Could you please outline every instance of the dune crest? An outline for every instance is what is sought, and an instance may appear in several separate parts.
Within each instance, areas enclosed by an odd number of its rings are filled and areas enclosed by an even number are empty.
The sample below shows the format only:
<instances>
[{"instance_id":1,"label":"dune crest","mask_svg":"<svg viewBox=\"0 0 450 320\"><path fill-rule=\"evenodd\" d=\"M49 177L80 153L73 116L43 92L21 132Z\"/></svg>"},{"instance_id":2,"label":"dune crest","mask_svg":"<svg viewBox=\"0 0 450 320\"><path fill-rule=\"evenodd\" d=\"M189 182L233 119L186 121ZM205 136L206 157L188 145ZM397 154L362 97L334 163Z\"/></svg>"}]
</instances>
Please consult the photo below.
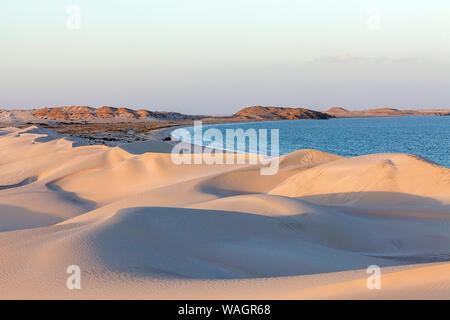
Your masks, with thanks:
<instances>
[{"instance_id":1,"label":"dune crest","mask_svg":"<svg viewBox=\"0 0 450 320\"><path fill-rule=\"evenodd\" d=\"M347 158L324 164L292 176L269 192L271 194L293 197L311 197L316 195L315 200L322 200L331 204L350 201L354 203L358 201L369 201L373 194L373 204L377 204L381 193L385 193L384 201L401 201L398 195L425 197L436 199L448 200L450 195L450 169L438 165L416 156L403 154L377 154L371 155ZM397 199L387 199L390 194ZM334 201L332 196L334 194Z\"/></svg>"}]
</instances>

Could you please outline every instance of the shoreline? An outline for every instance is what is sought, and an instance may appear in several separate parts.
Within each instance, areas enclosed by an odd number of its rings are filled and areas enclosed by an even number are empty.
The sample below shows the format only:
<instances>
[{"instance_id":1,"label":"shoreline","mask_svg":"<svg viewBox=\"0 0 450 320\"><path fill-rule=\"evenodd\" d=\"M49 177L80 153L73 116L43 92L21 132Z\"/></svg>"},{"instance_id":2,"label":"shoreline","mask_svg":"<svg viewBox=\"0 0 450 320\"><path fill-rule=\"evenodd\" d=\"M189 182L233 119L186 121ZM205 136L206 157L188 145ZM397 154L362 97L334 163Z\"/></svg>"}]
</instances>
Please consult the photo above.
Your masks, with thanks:
<instances>
[{"instance_id":1,"label":"shoreline","mask_svg":"<svg viewBox=\"0 0 450 320\"><path fill-rule=\"evenodd\" d=\"M349 158L314 150L299 150L281 157L279 172L269 176L260 175L261 164L190 165L173 163L170 153L159 143L136 144L127 148L110 148L98 146L75 146L49 130L39 129L0 129L0 150L5 150L0 175L0 254L5 262L0 265L0 281L4 290L0 296L26 298L197 298L211 295L227 298L252 297L256 299L281 298L372 298L374 293L366 288L367 266L380 266L383 286L377 298L426 297L430 289L436 297L447 297L450 280L448 209L450 202L450 170L407 154L373 154ZM83 289L77 293L65 287L67 266L78 265L82 271Z\"/></svg>"},{"instance_id":2,"label":"shoreline","mask_svg":"<svg viewBox=\"0 0 450 320\"><path fill-rule=\"evenodd\" d=\"M356 142L353 149L342 149L345 145L334 145L337 147L330 147L330 144L323 144L324 140L313 140L313 143L294 143L295 148L286 145L292 141L284 133L285 146L280 148L279 152L280 156L299 150L306 149L313 149L331 153L346 157L362 156L372 154L388 153L411 154L428 160L439 166L450 168L450 157L444 153L442 148L436 149L436 145L430 144L429 148L423 148L419 145L406 147L402 147L395 141L403 137L401 136L391 136L394 142L383 147L376 144L365 147L363 143L364 139L359 139L359 143ZM417 120L411 122L404 117L393 117L389 123L398 123L399 128L405 128L404 134L408 137L411 135L411 128L421 123L419 117L411 116ZM282 120L280 121L263 121L268 124L266 128L292 128L290 129L301 128L308 130L309 125L296 125L297 120ZM226 128L234 129L242 128L245 130L251 127L252 122L242 122L242 127L236 123L221 123L217 126L224 136ZM430 119L437 119L432 122L424 122L434 127L433 124L438 125L438 132L444 128L447 123L447 117L437 116L425 116ZM325 127L329 130L339 130L346 124L334 125L324 123L324 125L311 125L317 128ZM385 122L365 120L369 126L373 122L375 127ZM214 124L203 124L203 132L210 127L217 128ZM190 132L192 142L193 138L192 125L179 127L186 127ZM355 123L353 118L345 118L345 122ZM209 141L203 141L202 147L208 147L210 143ZM220 149L225 152L230 151L223 145ZM423 137L424 141L433 137L429 135ZM393 130L391 134L400 134L397 130ZM246 147L246 151L242 150L238 150L238 152L249 153ZM169 129L162 134L168 133L175 129ZM282 125L287 123L292 122L285 127ZM261 124L257 128L266 127ZM257 154L256 150L250 153ZM396 119L402 120L400 123ZM279 137L282 138L281 132Z\"/></svg>"},{"instance_id":3,"label":"shoreline","mask_svg":"<svg viewBox=\"0 0 450 320\"><path fill-rule=\"evenodd\" d=\"M152 127L147 127L145 131L140 133L135 131L133 127L134 123L123 123L113 124L112 127L108 127L112 131L102 131L102 126L94 125L82 125L78 124L68 125L70 130L65 130L67 127L52 126L42 125L42 127L67 136L89 145L106 145L111 147L138 142L151 141L158 141L173 146L179 141L162 141L166 138L170 136L170 132L179 128L192 128L194 121L183 121L183 123L151 123ZM420 152L414 152L403 150L393 150L365 152L362 153L344 154L322 147L304 145L297 149L312 149L335 153L348 157L359 155L388 152L411 153L430 159L439 165L444 167L449 168L446 164L448 160L430 157L431 156ZM240 124L246 125L256 122L275 123L296 122L299 120L277 120L255 121L227 121L230 119L222 119L219 121L211 121L205 122L202 120L204 128L216 125L233 126ZM443 116L430 115L432 116L408 116L408 118L414 117L439 118ZM280 150L280 155L286 154L295 150L290 150L286 151ZM356 118L332 118L335 119L346 119L342 121L352 120ZM405 118L404 115L399 117L387 117L390 118ZM75 133L69 131L74 128ZM76 131L81 129L81 134ZM225 152L229 150L221 148ZM91 132L92 128L97 131ZM374 117L380 119L385 117ZM201 147L207 147L205 144ZM241 150L237 152L245 152ZM112 124L106 124L108 126ZM41 126L41 124L36 125Z\"/></svg>"}]
</instances>

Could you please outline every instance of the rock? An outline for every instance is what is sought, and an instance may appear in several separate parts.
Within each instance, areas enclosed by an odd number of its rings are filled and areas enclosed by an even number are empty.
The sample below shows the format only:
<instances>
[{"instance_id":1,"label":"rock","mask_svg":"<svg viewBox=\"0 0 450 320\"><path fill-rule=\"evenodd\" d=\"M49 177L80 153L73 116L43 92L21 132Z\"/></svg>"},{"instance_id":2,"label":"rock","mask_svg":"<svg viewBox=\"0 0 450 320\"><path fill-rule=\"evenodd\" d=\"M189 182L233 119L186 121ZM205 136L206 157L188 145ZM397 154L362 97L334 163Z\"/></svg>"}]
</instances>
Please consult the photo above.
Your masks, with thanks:
<instances>
[{"instance_id":1,"label":"rock","mask_svg":"<svg viewBox=\"0 0 450 320\"><path fill-rule=\"evenodd\" d=\"M233 118L237 119L260 120L287 120L310 119L326 119L331 118L334 116L320 112L303 108L272 107L256 106L252 106L243 109L234 114Z\"/></svg>"}]
</instances>

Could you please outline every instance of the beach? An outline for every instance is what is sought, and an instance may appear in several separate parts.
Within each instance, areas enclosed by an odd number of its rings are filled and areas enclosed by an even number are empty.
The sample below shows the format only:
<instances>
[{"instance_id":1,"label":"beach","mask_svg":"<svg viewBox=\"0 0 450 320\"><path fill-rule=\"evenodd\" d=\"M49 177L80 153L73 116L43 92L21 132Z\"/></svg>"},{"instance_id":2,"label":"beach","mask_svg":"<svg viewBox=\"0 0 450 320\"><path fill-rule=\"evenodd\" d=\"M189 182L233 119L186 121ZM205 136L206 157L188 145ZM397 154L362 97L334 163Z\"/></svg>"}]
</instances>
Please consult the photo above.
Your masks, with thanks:
<instances>
[{"instance_id":1,"label":"beach","mask_svg":"<svg viewBox=\"0 0 450 320\"><path fill-rule=\"evenodd\" d=\"M266 176L260 174L261 164L220 164L176 165L171 158L172 145L155 139L116 146L91 145L37 126L1 128L0 136L0 299L448 299L450 292L450 169L414 155L386 153L347 157L310 149L299 150L280 156L278 174ZM68 266L79 266L81 273L81 289L72 291L67 287ZM367 267L376 265L381 267L381 289L369 290Z\"/></svg>"}]
</instances>

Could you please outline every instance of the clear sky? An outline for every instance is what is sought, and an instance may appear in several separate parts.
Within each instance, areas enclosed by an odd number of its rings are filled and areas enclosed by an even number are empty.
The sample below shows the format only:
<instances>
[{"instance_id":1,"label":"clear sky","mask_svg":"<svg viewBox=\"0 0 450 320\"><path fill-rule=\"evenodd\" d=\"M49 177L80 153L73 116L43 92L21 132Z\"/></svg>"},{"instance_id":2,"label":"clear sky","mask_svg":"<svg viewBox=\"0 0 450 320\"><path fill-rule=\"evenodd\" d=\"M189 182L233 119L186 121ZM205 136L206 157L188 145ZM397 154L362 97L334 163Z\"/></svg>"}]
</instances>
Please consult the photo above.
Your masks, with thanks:
<instances>
[{"instance_id":1,"label":"clear sky","mask_svg":"<svg viewBox=\"0 0 450 320\"><path fill-rule=\"evenodd\" d=\"M0 108L26 108L63 105L120 106L196 113L227 114L249 105L266 105L304 107L320 110L335 106L357 109L376 107L421 108L450 107L450 0L444 0L196 0L0 0ZM79 7L80 19L78 25L77 14L71 6Z\"/></svg>"}]
</instances>

